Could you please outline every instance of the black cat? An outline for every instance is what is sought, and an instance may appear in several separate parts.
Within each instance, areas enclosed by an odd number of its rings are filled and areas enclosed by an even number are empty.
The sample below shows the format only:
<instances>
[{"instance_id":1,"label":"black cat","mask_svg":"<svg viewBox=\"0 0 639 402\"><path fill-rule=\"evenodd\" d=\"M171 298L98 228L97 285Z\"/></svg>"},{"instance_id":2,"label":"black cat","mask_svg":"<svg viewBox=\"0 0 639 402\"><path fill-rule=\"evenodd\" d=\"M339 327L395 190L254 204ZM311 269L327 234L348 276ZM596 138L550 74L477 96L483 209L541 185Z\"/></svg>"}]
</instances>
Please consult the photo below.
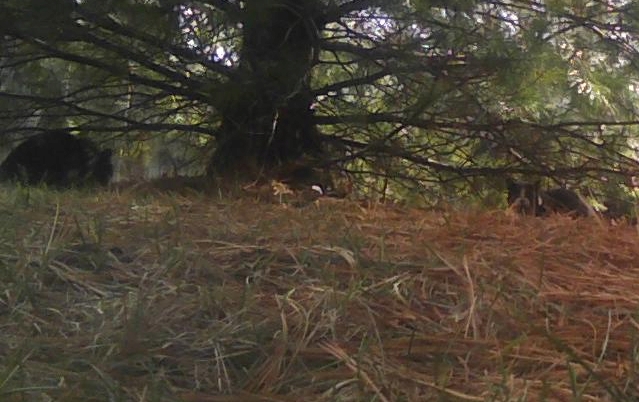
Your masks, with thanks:
<instances>
[{"instance_id":1,"label":"black cat","mask_svg":"<svg viewBox=\"0 0 639 402\"><path fill-rule=\"evenodd\" d=\"M107 185L113 174L113 166L111 161L112 149L101 150L90 140L72 135L62 130L57 130L36 135L23 142L11 152L0 166L0 179L18 182L29 185L33 185L41 183L56 187L71 187L97 184L102 185Z\"/></svg>"}]
</instances>

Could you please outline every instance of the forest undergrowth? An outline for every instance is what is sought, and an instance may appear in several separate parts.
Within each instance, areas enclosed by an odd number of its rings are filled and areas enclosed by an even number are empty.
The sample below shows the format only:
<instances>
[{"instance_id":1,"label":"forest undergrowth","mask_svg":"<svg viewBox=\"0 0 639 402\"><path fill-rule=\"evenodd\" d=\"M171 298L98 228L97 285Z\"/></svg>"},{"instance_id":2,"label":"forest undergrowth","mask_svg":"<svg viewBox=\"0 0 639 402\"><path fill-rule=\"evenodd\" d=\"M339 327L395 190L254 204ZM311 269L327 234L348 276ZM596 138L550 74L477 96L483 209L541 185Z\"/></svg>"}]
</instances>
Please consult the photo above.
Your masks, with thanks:
<instances>
[{"instance_id":1,"label":"forest undergrowth","mask_svg":"<svg viewBox=\"0 0 639 402\"><path fill-rule=\"evenodd\" d=\"M2 190L0 204L0 400L7 401L453 401L635 401L639 399L639 235L632 225L613 226L596 219L526 218L499 211L453 209L434 211L326 198L300 204L281 199L257 200L254 194L236 195L117 190L59 192L24 188Z\"/></svg>"}]
</instances>

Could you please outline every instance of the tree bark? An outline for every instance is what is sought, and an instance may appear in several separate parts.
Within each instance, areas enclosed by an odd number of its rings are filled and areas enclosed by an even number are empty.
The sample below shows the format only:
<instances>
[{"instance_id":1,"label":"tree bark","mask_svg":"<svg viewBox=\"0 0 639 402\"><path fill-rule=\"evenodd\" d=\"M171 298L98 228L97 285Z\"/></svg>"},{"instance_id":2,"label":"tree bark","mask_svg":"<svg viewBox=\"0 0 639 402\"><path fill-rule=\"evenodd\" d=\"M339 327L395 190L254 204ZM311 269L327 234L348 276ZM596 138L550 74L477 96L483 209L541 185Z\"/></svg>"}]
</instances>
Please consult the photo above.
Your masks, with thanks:
<instances>
[{"instance_id":1,"label":"tree bark","mask_svg":"<svg viewBox=\"0 0 639 402\"><path fill-rule=\"evenodd\" d=\"M312 109L313 97L310 90L309 75L318 38L319 18L312 11L314 1L289 0L277 2L258 0L250 0L245 3L243 19L243 42L240 65L227 91L226 104L221 106L223 119L216 136L218 146L209 166L209 173L214 174L232 172L254 174L257 170L266 171L279 165L296 160L305 155L316 155L322 151L319 136L314 123Z\"/></svg>"}]
</instances>

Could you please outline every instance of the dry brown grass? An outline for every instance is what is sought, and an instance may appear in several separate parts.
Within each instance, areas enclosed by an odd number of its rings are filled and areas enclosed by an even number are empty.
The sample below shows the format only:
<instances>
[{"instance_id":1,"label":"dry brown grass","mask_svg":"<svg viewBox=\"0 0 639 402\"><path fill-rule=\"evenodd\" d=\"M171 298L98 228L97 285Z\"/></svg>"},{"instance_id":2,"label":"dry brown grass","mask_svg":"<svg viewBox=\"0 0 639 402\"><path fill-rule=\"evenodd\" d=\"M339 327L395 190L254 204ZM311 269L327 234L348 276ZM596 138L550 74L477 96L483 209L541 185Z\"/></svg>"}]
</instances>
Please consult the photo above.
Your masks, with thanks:
<instances>
[{"instance_id":1,"label":"dry brown grass","mask_svg":"<svg viewBox=\"0 0 639 402\"><path fill-rule=\"evenodd\" d=\"M544 219L513 217L502 211L427 211L394 206L365 206L351 201L325 199L297 206L218 196L150 194L142 196L128 190L91 194L63 193L18 190L2 194L0 244L0 401L478 401L634 401L638 399L639 236L634 228L559 217Z\"/></svg>"}]
</instances>

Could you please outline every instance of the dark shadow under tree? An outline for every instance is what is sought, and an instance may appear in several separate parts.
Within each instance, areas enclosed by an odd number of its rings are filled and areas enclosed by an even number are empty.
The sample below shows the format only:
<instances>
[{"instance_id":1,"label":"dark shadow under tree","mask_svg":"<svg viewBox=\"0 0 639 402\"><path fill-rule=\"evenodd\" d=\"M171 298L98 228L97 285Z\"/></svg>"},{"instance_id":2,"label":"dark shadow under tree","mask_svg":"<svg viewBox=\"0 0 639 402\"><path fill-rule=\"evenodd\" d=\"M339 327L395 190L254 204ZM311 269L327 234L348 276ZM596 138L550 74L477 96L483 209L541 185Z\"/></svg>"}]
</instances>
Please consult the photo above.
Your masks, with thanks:
<instances>
[{"instance_id":1,"label":"dark shadow under tree","mask_svg":"<svg viewBox=\"0 0 639 402\"><path fill-rule=\"evenodd\" d=\"M218 145L209 167L209 173L245 172L254 176L256 169L265 170L308 156L316 157L323 153L318 132L313 122L312 106L314 99L309 85L310 72L317 49L321 14L312 12L313 8L301 1L270 2L248 1L243 14L242 47L239 68L225 87L228 95L220 106L222 122L215 135Z\"/></svg>"}]
</instances>

